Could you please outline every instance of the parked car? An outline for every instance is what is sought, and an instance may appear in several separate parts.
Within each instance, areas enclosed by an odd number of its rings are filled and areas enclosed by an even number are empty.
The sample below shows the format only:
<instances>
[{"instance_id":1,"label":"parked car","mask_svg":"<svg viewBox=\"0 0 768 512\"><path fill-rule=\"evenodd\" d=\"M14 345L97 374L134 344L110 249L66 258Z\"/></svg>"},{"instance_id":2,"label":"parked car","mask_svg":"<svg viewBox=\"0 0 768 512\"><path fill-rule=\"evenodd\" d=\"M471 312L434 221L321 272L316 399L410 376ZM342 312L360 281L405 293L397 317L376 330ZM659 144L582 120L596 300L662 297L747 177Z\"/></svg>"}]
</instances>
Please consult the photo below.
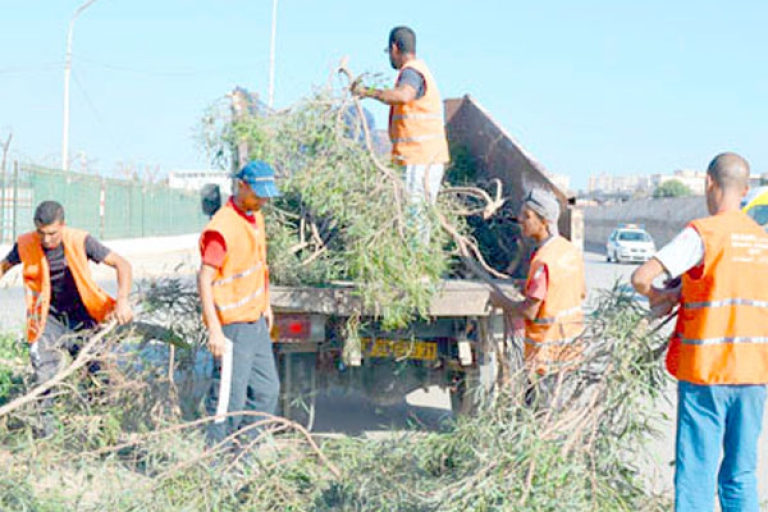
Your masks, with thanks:
<instances>
[{"instance_id":1,"label":"parked car","mask_svg":"<svg viewBox=\"0 0 768 512\"><path fill-rule=\"evenodd\" d=\"M656 251L655 245L651 236L645 231L643 227L635 224L622 224L611 233L606 245L606 260L609 262L614 261L618 263L627 262L644 262L650 259Z\"/></svg>"},{"instance_id":2,"label":"parked car","mask_svg":"<svg viewBox=\"0 0 768 512\"><path fill-rule=\"evenodd\" d=\"M768 231L768 186L752 188L742 201L741 205L743 211L751 217L767 231Z\"/></svg>"}]
</instances>

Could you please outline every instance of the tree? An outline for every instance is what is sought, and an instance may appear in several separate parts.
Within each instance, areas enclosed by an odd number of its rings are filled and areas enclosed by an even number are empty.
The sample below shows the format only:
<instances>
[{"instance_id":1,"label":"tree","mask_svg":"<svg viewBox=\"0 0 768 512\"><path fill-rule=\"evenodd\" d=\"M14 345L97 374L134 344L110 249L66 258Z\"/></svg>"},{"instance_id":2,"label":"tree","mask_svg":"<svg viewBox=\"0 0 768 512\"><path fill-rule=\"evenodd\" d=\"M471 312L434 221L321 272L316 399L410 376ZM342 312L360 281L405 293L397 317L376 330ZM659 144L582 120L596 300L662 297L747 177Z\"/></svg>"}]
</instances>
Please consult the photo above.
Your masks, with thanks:
<instances>
[{"instance_id":1,"label":"tree","mask_svg":"<svg viewBox=\"0 0 768 512\"><path fill-rule=\"evenodd\" d=\"M653 191L653 198L678 197L682 197L691 195L691 191L688 186L678 180L673 179L665 182L660 185Z\"/></svg>"}]
</instances>

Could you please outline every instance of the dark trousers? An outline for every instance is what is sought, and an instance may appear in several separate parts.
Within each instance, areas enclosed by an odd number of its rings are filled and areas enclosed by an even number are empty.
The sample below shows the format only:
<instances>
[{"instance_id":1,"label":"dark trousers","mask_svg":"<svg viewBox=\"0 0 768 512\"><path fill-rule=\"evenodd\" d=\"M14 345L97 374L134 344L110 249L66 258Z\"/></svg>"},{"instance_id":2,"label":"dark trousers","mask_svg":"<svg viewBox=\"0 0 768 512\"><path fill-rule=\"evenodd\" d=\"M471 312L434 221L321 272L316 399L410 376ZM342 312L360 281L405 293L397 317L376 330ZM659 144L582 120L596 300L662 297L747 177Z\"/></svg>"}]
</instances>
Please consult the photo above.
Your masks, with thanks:
<instances>
[{"instance_id":1,"label":"dark trousers","mask_svg":"<svg viewBox=\"0 0 768 512\"><path fill-rule=\"evenodd\" d=\"M45 329L37 341L30 346L30 356L37 383L41 384L56 376L67 364L69 357L77 357L81 347L85 342L94 324L74 323L49 315L46 320ZM93 361L88 367L89 372L96 373L99 369L99 364Z\"/></svg>"},{"instance_id":2,"label":"dark trousers","mask_svg":"<svg viewBox=\"0 0 768 512\"><path fill-rule=\"evenodd\" d=\"M222 359L216 359L214 363L212 383L206 404L208 415L214 415L222 408L221 401L225 399L226 413L246 411L267 413L271 415L276 413L280 386L272 345L265 319L259 321L247 323L236 323L223 326L223 331L226 338L232 342L232 369L228 396L222 396L221 391L227 384L223 381L222 366ZM232 415L221 421L210 422L207 434L207 445L213 446L236 432L245 430L243 443L258 436L260 428L246 428L265 417L256 415Z\"/></svg>"},{"instance_id":3,"label":"dark trousers","mask_svg":"<svg viewBox=\"0 0 768 512\"><path fill-rule=\"evenodd\" d=\"M36 383L40 385L55 377L58 373L64 369L71 358L77 357L82 346L86 342L94 323L73 322L50 315L46 319L45 329L36 342L30 345L29 350L31 362L34 370ZM52 404L52 399L47 392L40 402L39 409L42 414L42 429L44 435L50 435L53 431L53 420L47 412ZM93 374L97 373L100 369L100 364L95 361L88 364L88 371Z\"/></svg>"}]
</instances>

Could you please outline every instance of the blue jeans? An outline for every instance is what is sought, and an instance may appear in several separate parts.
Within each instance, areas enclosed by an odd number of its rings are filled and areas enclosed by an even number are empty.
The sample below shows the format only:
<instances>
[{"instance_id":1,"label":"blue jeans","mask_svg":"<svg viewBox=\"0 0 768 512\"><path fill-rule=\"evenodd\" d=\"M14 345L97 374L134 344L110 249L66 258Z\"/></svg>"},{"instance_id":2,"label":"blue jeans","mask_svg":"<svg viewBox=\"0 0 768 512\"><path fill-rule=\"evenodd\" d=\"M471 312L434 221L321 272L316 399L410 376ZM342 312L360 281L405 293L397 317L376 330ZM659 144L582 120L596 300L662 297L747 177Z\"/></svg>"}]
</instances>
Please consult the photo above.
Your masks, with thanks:
<instances>
[{"instance_id":1,"label":"blue jeans","mask_svg":"<svg viewBox=\"0 0 768 512\"><path fill-rule=\"evenodd\" d=\"M714 510L715 481L722 512L759 512L756 476L757 460L757 445L761 430L766 392L765 385L700 385L678 381L678 411L676 445L675 496L675 512L706 512Z\"/></svg>"}]
</instances>

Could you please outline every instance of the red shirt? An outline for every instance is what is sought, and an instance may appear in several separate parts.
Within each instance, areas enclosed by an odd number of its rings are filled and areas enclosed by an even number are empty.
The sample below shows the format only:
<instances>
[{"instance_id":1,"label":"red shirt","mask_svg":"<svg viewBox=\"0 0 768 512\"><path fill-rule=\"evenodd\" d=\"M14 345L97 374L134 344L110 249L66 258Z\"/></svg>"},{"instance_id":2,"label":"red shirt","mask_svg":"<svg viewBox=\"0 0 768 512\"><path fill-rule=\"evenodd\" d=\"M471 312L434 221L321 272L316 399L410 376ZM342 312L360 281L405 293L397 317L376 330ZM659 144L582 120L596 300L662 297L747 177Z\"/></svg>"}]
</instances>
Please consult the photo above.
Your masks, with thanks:
<instances>
[{"instance_id":1,"label":"red shirt","mask_svg":"<svg viewBox=\"0 0 768 512\"><path fill-rule=\"evenodd\" d=\"M227 249L225 241L222 235L216 231L206 231L201 240L201 255L202 263L219 269L223 264ZM245 212L237 207L231 196L227 205L233 207L235 211L252 225L256 226L256 220L254 216Z\"/></svg>"},{"instance_id":2,"label":"red shirt","mask_svg":"<svg viewBox=\"0 0 768 512\"><path fill-rule=\"evenodd\" d=\"M542 301L546 298L548 286L548 271L546 265L542 265L532 277L526 291L526 297Z\"/></svg>"}]
</instances>

